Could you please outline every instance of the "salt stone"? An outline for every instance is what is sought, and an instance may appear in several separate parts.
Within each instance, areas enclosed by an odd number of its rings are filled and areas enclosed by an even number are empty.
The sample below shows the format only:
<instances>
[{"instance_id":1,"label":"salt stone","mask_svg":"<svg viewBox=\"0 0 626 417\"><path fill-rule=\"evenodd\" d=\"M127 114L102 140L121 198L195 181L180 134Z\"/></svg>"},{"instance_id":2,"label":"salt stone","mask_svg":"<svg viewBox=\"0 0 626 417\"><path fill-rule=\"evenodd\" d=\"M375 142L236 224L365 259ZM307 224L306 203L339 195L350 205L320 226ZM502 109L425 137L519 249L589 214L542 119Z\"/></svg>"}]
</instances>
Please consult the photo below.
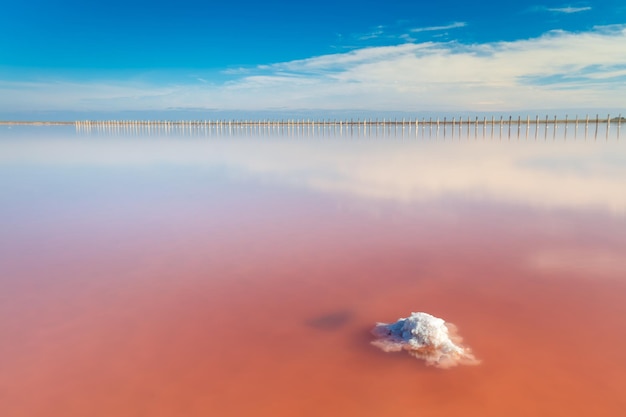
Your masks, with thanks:
<instances>
[{"instance_id":1,"label":"salt stone","mask_svg":"<svg viewBox=\"0 0 626 417\"><path fill-rule=\"evenodd\" d=\"M441 368L449 368L460 364L469 365L474 365L479 363L469 348L462 345L462 339L457 333L456 326L432 315L418 311L406 318L402 318L394 323L378 323L371 332L378 338L371 343L386 352L395 352L406 350L410 355L423 360L429 365Z\"/></svg>"}]
</instances>

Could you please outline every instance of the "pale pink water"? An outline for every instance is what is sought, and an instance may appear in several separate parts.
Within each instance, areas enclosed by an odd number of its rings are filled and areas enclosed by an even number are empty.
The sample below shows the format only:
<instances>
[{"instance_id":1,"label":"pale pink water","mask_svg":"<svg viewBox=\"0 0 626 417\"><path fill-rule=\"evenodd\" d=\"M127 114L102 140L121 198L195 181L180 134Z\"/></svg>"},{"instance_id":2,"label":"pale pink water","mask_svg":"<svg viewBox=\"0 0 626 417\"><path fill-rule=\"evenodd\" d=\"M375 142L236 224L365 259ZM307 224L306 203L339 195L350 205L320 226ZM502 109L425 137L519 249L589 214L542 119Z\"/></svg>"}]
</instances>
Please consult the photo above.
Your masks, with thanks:
<instances>
[{"instance_id":1,"label":"pale pink water","mask_svg":"<svg viewBox=\"0 0 626 417\"><path fill-rule=\"evenodd\" d=\"M16 185L5 197L0 273L0 415L8 417L213 416L527 416L531 415L620 416L626 407L626 259L626 223L623 215L592 208L544 208L463 196L398 202L334 193L190 168L121 168L78 169L9 167ZM392 321L413 311L425 311L455 323L482 364L441 371L403 354L386 354L371 346L369 331L376 321Z\"/></svg>"}]
</instances>

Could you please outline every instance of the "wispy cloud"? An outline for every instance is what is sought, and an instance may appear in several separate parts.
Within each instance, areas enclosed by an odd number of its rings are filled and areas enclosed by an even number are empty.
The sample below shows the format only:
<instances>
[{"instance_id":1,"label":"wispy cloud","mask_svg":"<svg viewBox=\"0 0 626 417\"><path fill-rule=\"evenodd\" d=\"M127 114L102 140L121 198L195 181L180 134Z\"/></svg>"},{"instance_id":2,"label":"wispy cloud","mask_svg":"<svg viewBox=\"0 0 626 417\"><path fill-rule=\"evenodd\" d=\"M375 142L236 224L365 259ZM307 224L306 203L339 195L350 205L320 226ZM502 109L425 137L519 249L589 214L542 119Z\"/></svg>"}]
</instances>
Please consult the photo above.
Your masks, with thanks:
<instances>
[{"instance_id":1,"label":"wispy cloud","mask_svg":"<svg viewBox=\"0 0 626 417\"><path fill-rule=\"evenodd\" d=\"M468 44L453 42L407 43L395 46L367 47L343 53L332 54L250 68L247 72L231 74L227 82L204 83L198 80L182 82L158 83L127 81L60 82L55 80L34 82L0 82L0 111L35 110L136 110L194 107L252 110L274 108L397 110L415 111L424 110L470 110L485 111L542 108L622 108L626 94L624 76L626 57L626 25L612 25L578 33L553 31L536 38L507 42Z\"/></svg>"},{"instance_id":2,"label":"wispy cloud","mask_svg":"<svg viewBox=\"0 0 626 417\"><path fill-rule=\"evenodd\" d=\"M384 35L384 26L380 25L368 33L356 35L356 39L362 41L370 40L372 39L376 39Z\"/></svg>"},{"instance_id":3,"label":"wispy cloud","mask_svg":"<svg viewBox=\"0 0 626 417\"><path fill-rule=\"evenodd\" d=\"M588 11L592 9L591 7L576 7L566 6L568 7L551 8L547 8L547 10L551 12L564 13L568 14L581 12L586 11Z\"/></svg>"},{"instance_id":4,"label":"wispy cloud","mask_svg":"<svg viewBox=\"0 0 626 417\"><path fill-rule=\"evenodd\" d=\"M433 38L449 36L448 30L460 28L467 26L466 22L454 22L447 25L422 27L414 28L410 20L399 20L386 25L380 25L373 27L368 32L355 33L344 35L338 34L337 39L337 43L334 47L338 49L348 50L352 50L366 47L392 45L404 42L415 42L418 33L424 36L430 36Z\"/></svg>"},{"instance_id":5,"label":"wispy cloud","mask_svg":"<svg viewBox=\"0 0 626 417\"><path fill-rule=\"evenodd\" d=\"M536 6L531 8L529 11L536 12L546 12L559 13L570 14L593 10L591 6L579 6L563 5L565 6L558 7Z\"/></svg>"},{"instance_id":6,"label":"wispy cloud","mask_svg":"<svg viewBox=\"0 0 626 417\"><path fill-rule=\"evenodd\" d=\"M439 26L435 26L416 28L411 29L410 31L414 33L432 31L443 31L452 29L461 28L466 26L468 25L464 22L455 22L448 25Z\"/></svg>"}]
</instances>

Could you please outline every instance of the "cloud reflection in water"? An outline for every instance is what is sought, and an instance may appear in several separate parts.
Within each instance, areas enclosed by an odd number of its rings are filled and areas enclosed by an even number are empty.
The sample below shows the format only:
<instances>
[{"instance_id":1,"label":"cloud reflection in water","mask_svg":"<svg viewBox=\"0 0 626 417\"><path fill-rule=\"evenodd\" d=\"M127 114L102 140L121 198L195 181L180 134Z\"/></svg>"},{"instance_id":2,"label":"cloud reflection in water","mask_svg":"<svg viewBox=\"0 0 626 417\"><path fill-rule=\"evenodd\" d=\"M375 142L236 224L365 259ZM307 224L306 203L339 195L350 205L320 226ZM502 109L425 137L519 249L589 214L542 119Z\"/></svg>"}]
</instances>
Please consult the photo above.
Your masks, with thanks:
<instances>
[{"instance_id":1,"label":"cloud reflection in water","mask_svg":"<svg viewBox=\"0 0 626 417\"><path fill-rule=\"evenodd\" d=\"M626 211L626 146L618 140L602 141L534 141L463 140L449 141L419 139L399 140L395 139L303 138L248 137L212 138L146 137L48 138L42 135L0 142L0 165L134 166L175 165L224 168L232 174L326 192L346 193L366 198L385 199L405 202L430 200L451 196L456 196L551 208L597 208L623 215Z\"/></svg>"}]
</instances>

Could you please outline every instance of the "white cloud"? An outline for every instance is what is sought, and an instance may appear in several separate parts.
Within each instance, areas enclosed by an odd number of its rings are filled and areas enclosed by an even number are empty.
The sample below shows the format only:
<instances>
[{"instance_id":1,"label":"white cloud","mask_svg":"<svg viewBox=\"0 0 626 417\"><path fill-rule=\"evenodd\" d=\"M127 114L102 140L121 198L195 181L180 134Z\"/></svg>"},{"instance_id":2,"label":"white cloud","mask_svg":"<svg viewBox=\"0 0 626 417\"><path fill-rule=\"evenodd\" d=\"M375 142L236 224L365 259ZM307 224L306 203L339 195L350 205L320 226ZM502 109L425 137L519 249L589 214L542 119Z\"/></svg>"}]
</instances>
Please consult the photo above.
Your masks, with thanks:
<instances>
[{"instance_id":1,"label":"white cloud","mask_svg":"<svg viewBox=\"0 0 626 417\"><path fill-rule=\"evenodd\" d=\"M419 32L432 31L443 31L451 29L459 28L467 26L465 22L455 22L453 23L448 25L440 26L434 26L417 28L411 29L411 32L415 33Z\"/></svg>"},{"instance_id":2,"label":"white cloud","mask_svg":"<svg viewBox=\"0 0 626 417\"><path fill-rule=\"evenodd\" d=\"M537 6L532 7L526 11L533 12L546 12L559 13L570 14L582 12L592 10L592 7L588 6L582 6L576 7L568 5L566 6L557 7Z\"/></svg>"},{"instance_id":3,"label":"white cloud","mask_svg":"<svg viewBox=\"0 0 626 417\"><path fill-rule=\"evenodd\" d=\"M551 8L546 8L547 11L559 13L564 13L569 14L576 13L584 11L588 11L592 9L591 7L577 7L565 6L567 7Z\"/></svg>"},{"instance_id":4,"label":"white cloud","mask_svg":"<svg viewBox=\"0 0 626 417\"><path fill-rule=\"evenodd\" d=\"M384 33L384 26L380 25L375 28L375 29L368 33L359 35L356 35L356 38L361 41L375 39L381 37Z\"/></svg>"},{"instance_id":5,"label":"white cloud","mask_svg":"<svg viewBox=\"0 0 626 417\"><path fill-rule=\"evenodd\" d=\"M579 33L553 31L537 38L507 42L468 44L453 42L406 43L401 45L364 48L345 53L332 54L250 68L248 73L230 74L230 81L221 83L167 84L127 81L71 82L0 82L0 111L37 110L141 110L194 107L251 110L273 108L359 109L370 110L439 110L443 111L466 110L484 111L563 108L622 108L626 94L626 83L623 78L626 67L626 25L613 25Z\"/></svg>"}]
</instances>

